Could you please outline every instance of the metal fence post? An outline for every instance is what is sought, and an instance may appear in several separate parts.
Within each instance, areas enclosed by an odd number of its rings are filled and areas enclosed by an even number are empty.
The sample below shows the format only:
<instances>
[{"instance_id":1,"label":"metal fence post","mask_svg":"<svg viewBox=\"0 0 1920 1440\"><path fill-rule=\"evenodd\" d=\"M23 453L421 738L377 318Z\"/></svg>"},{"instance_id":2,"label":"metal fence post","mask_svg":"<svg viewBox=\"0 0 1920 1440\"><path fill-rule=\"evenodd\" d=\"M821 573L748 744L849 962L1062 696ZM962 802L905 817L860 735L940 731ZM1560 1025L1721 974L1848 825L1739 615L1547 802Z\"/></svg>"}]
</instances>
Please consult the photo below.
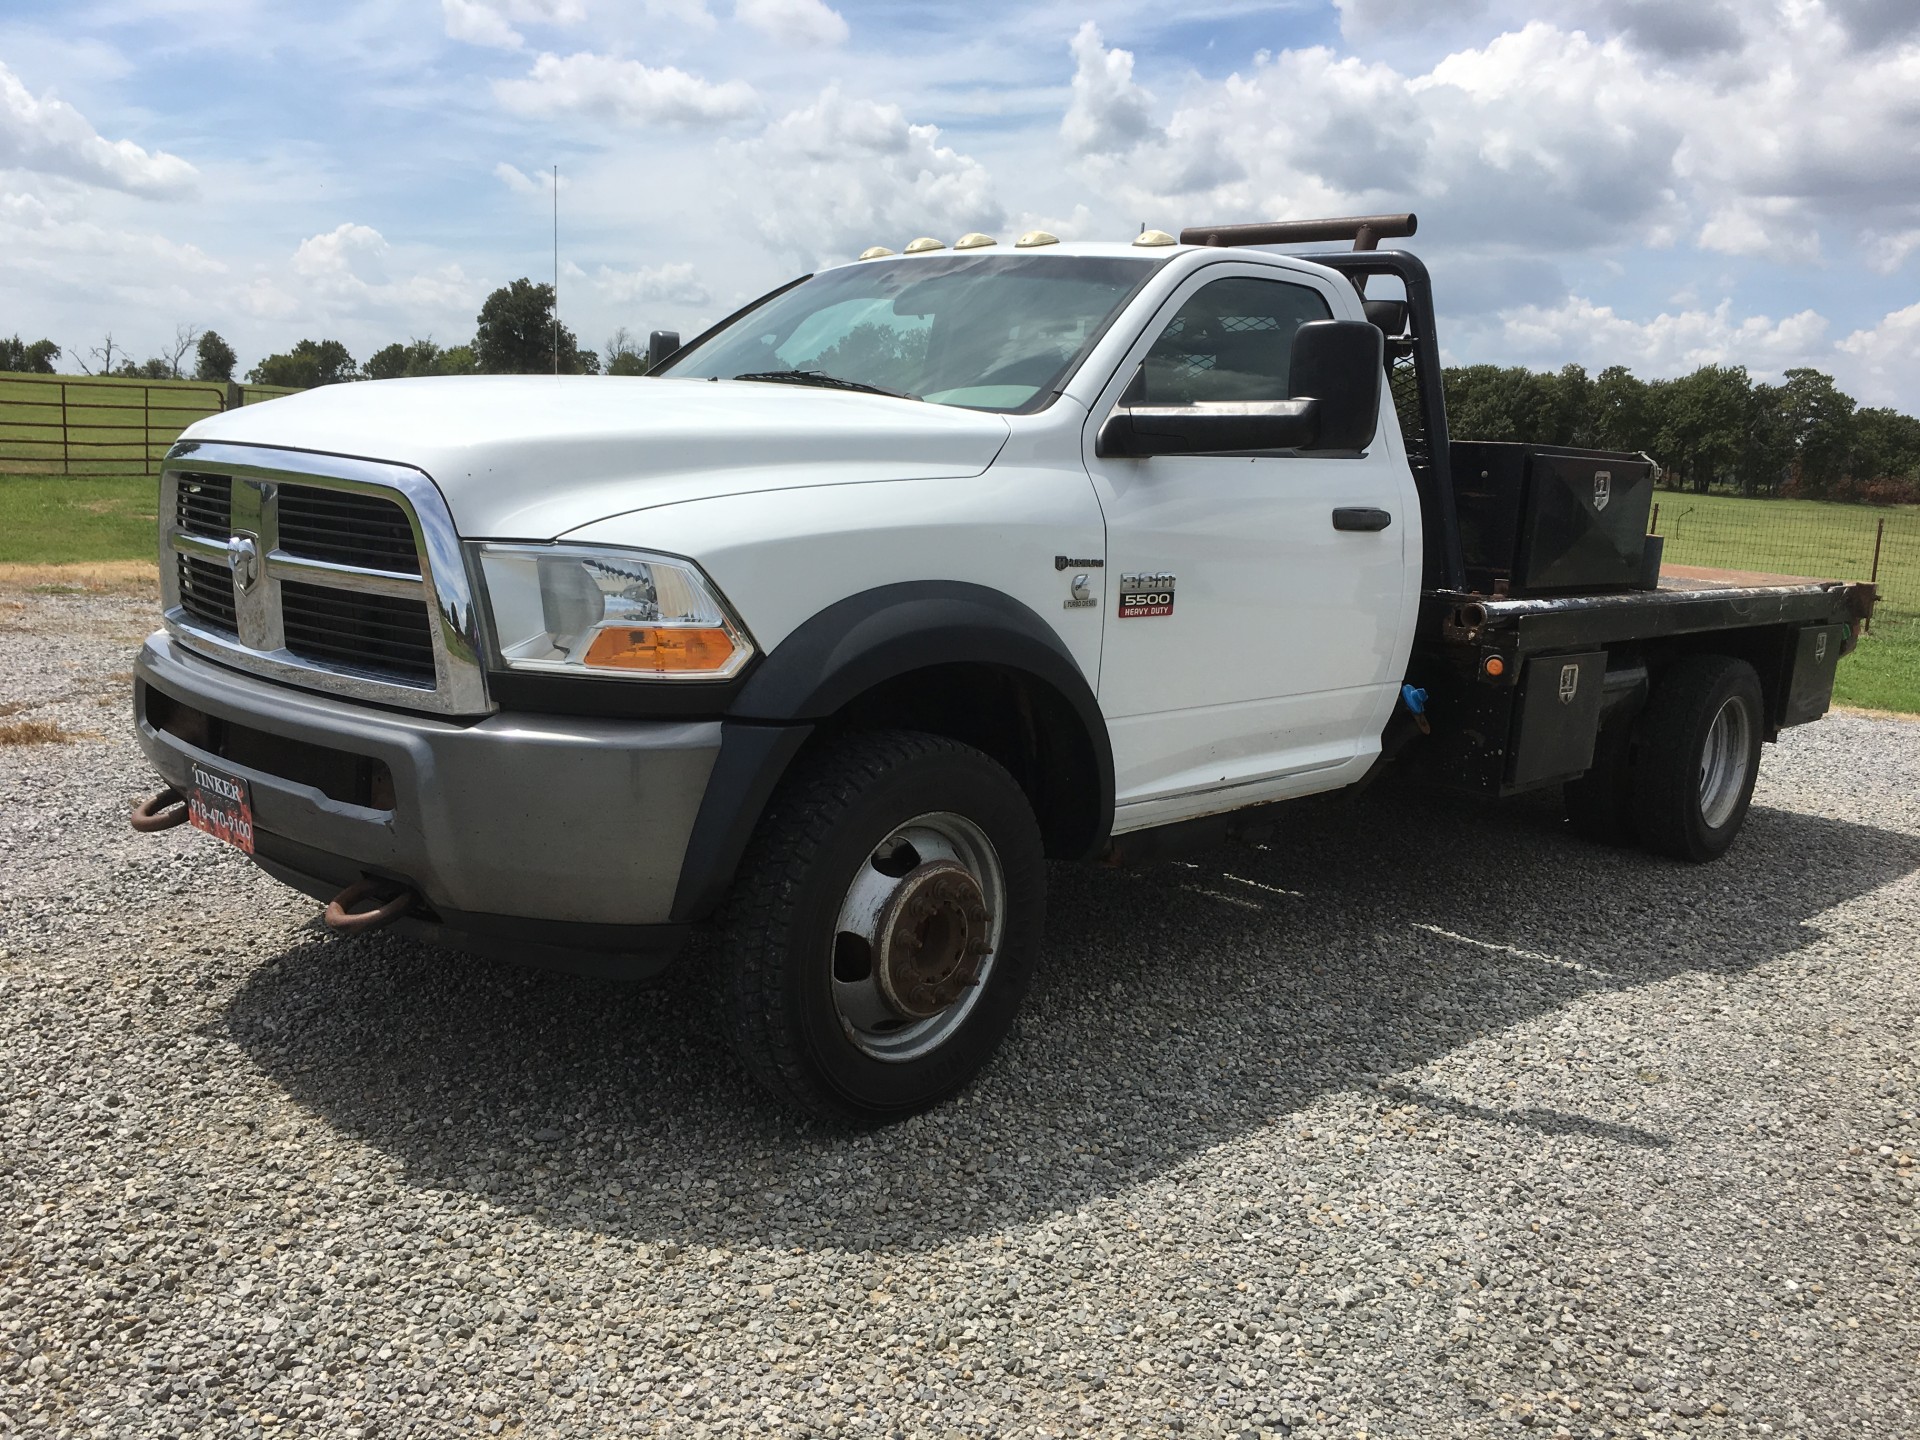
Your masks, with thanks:
<instances>
[{"instance_id":1,"label":"metal fence post","mask_svg":"<svg viewBox=\"0 0 1920 1440\"><path fill-rule=\"evenodd\" d=\"M63 474L71 476L70 436L69 421L67 404L68 386L66 382L60 382Z\"/></svg>"},{"instance_id":2,"label":"metal fence post","mask_svg":"<svg viewBox=\"0 0 1920 1440\"><path fill-rule=\"evenodd\" d=\"M142 475L146 476L152 473L151 403L152 385L145 385L143 389L142 464Z\"/></svg>"}]
</instances>

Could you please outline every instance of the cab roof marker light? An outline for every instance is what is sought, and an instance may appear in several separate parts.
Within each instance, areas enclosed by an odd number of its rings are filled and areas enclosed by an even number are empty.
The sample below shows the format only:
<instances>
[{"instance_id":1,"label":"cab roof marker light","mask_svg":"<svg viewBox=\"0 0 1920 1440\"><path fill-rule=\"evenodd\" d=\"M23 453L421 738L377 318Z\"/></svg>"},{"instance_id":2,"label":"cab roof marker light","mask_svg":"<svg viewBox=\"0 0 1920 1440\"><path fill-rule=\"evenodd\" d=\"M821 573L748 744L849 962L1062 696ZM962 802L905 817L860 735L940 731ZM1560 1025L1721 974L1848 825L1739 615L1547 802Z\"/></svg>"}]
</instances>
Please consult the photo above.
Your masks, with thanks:
<instances>
[{"instance_id":1,"label":"cab roof marker light","mask_svg":"<svg viewBox=\"0 0 1920 1440\"><path fill-rule=\"evenodd\" d=\"M1042 230L1034 230L1023 233L1015 243L1015 248L1033 248L1061 243L1057 236Z\"/></svg>"},{"instance_id":2,"label":"cab roof marker light","mask_svg":"<svg viewBox=\"0 0 1920 1440\"><path fill-rule=\"evenodd\" d=\"M864 261L892 256L896 253L887 247L876 245L867 248L856 258L860 261Z\"/></svg>"},{"instance_id":3,"label":"cab roof marker light","mask_svg":"<svg viewBox=\"0 0 1920 1440\"><path fill-rule=\"evenodd\" d=\"M945 244L932 237L923 236L915 239L907 244L902 252L909 255L926 253L946 249Z\"/></svg>"},{"instance_id":4,"label":"cab roof marker light","mask_svg":"<svg viewBox=\"0 0 1920 1440\"><path fill-rule=\"evenodd\" d=\"M1178 243L1174 236L1162 230L1144 230L1131 243L1137 247L1154 247L1171 246Z\"/></svg>"},{"instance_id":5,"label":"cab roof marker light","mask_svg":"<svg viewBox=\"0 0 1920 1440\"><path fill-rule=\"evenodd\" d=\"M990 247L996 245L997 241L992 237L980 232L969 232L954 242L953 249L961 250Z\"/></svg>"}]
</instances>

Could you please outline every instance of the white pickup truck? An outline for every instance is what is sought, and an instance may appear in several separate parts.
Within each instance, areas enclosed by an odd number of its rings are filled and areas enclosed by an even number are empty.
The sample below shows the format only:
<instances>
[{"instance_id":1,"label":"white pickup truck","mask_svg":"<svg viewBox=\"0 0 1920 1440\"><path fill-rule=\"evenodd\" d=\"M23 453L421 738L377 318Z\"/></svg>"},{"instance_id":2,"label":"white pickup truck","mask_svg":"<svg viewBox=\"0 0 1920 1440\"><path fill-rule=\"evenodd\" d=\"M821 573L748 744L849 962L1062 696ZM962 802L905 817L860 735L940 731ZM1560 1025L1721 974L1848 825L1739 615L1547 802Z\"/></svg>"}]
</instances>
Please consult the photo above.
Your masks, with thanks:
<instances>
[{"instance_id":1,"label":"white pickup truck","mask_svg":"<svg viewBox=\"0 0 1920 1440\"><path fill-rule=\"evenodd\" d=\"M1698 861L1720 855L1744 819L1762 740L1821 714L1873 593L1844 583L1660 572L1644 523L1653 477L1640 457L1449 442L1425 268L1377 239L1413 233L1407 216L1203 229L1112 244L924 240L794 281L678 349L645 378L478 377L332 386L198 422L168 454L159 495L164 623L137 660L137 735L167 787L134 809L137 829L191 822L245 849L270 874L323 900L337 929L387 925L472 950L617 976L656 973L696 930L715 932L730 1032L752 1073L810 1114L868 1123L920 1110L968 1082L1007 1031L1036 963L1049 859L1136 862L1275 820L1275 803L1358 783L1387 762L1490 795L1561 785L1580 831ZM1308 258L1259 247L1334 239L1355 248Z\"/></svg>"}]
</instances>

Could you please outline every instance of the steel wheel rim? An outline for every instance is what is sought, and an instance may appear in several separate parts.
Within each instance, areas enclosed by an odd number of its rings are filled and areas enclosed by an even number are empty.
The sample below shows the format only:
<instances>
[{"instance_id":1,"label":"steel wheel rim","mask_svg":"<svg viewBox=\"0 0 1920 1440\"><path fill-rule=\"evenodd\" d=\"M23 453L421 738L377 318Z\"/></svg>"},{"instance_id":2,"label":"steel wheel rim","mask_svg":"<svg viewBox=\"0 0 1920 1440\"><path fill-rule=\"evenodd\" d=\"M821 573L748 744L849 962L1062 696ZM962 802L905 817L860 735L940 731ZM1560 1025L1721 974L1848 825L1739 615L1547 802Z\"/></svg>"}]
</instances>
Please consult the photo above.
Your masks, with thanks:
<instances>
[{"instance_id":1,"label":"steel wheel rim","mask_svg":"<svg viewBox=\"0 0 1920 1440\"><path fill-rule=\"evenodd\" d=\"M1750 721L1746 707L1738 697L1729 697L1716 714L1707 735L1700 762L1699 791L1702 818L1709 829L1720 829L1730 819L1743 793L1750 763Z\"/></svg>"},{"instance_id":2,"label":"steel wheel rim","mask_svg":"<svg viewBox=\"0 0 1920 1440\"><path fill-rule=\"evenodd\" d=\"M851 880L836 917L829 958L829 979L837 1018L846 1038L867 1057L890 1063L905 1063L934 1051L965 1023L989 983L1004 931L1006 883L998 853L980 826L954 812L931 812L899 824L870 851ZM890 918L898 920L904 906L915 899L915 890L939 886L956 895L965 893L969 882L977 889L980 905L973 917L980 927L970 942L985 948L968 967L972 978L953 1001L925 1019L906 1016L889 1000L881 969L889 962L874 950ZM947 905L943 924L930 927L944 941L955 907Z\"/></svg>"}]
</instances>

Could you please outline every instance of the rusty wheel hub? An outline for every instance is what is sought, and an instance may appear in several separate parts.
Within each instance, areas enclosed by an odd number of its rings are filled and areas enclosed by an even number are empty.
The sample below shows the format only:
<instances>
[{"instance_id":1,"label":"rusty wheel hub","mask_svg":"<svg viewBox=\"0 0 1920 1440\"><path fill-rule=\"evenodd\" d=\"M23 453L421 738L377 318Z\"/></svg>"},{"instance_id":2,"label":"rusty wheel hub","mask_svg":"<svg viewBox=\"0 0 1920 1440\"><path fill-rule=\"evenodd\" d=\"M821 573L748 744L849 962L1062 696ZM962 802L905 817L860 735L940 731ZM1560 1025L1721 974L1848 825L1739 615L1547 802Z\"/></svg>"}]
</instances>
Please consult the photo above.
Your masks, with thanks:
<instances>
[{"instance_id":1,"label":"rusty wheel hub","mask_svg":"<svg viewBox=\"0 0 1920 1440\"><path fill-rule=\"evenodd\" d=\"M981 963L990 948L988 909L978 880L962 865L948 858L923 864L904 877L877 921L874 949L874 977L888 1005L909 1020L926 1020L951 1006L978 981Z\"/></svg>"}]
</instances>

